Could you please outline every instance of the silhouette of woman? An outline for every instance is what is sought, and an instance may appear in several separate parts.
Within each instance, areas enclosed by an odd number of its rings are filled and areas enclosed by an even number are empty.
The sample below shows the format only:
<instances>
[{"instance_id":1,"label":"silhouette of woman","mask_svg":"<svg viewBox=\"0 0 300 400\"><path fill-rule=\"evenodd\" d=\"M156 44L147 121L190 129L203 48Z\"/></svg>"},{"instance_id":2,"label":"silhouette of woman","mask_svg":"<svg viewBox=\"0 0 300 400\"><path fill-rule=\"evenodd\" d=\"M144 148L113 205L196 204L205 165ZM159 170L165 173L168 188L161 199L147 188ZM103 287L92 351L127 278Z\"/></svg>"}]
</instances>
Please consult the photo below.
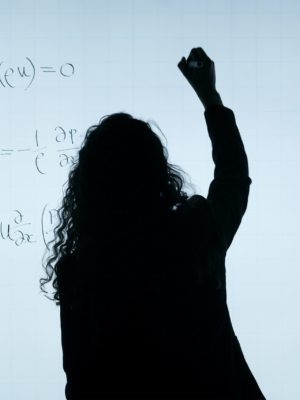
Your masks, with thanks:
<instances>
[{"instance_id":1,"label":"silhouette of woman","mask_svg":"<svg viewBox=\"0 0 300 400\"><path fill-rule=\"evenodd\" d=\"M178 168L168 162L168 152L149 124L122 112L103 117L99 124L89 128L79 155L79 159L69 176L68 186L59 211L59 223L55 230L53 254L46 262L47 279L40 279L41 288L56 275L52 285L56 290L54 298L60 306L61 335L63 356L63 366L67 380L65 392L67 400L124 399L203 399L258 400L265 399L245 360L238 340L232 326L226 301L225 256L246 210L251 180L248 173L248 161L233 112L222 104L221 98L215 87L214 63L201 48L193 48L187 60L183 57L177 65L195 91L205 108L204 114L212 144L212 154L215 165L214 178L210 185L207 198L196 194L190 197L182 190L184 180Z\"/></svg>"}]
</instances>

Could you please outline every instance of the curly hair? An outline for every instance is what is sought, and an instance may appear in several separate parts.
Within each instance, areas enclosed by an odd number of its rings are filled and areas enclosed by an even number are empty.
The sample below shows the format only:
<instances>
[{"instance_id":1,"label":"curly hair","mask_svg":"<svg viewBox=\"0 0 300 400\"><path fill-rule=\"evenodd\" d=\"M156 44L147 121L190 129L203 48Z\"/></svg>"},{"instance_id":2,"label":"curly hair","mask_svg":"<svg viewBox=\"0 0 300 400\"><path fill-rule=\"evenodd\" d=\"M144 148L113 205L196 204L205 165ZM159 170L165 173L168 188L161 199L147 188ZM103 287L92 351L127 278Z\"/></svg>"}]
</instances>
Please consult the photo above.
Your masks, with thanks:
<instances>
[{"instance_id":1,"label":"curly hair","mask_svg":"<svg viewBox=\"0 0 300 400\"><path fill-rule=\"evenodd\" d=\"M39 280L41 290L45 293L44 285L53 279L54 297L45 296L59 305L63 291L62 279L57 279L63 277L65 265L59 261L73 254L78 254L79 249L91 243L90 238L97 233L97 237L100 243L111 240L121 228L121 221L126 224L127 228L134 225L138 226L150 222L175 209L189 197L186 192L182 190L183 186L188 185L194 189L193 185L185 181L182 174L188 175L178 166L168 163L169 154L166 148L162 143L159 136L153 131L149 122L153 123L165 137L156 123L150 120L147 122L134 118L128 113L121 112L101 117L98 125L93 125L88 128L83 142L78 154L78 158L70 169L67 188L58 211L58 223L54 230L54 239L48 243L42 261L47 277ZM44 259L50 244L53 249L53 254ZM70 273L75 275L75 269Z\"/></svg>"}]
</instances>

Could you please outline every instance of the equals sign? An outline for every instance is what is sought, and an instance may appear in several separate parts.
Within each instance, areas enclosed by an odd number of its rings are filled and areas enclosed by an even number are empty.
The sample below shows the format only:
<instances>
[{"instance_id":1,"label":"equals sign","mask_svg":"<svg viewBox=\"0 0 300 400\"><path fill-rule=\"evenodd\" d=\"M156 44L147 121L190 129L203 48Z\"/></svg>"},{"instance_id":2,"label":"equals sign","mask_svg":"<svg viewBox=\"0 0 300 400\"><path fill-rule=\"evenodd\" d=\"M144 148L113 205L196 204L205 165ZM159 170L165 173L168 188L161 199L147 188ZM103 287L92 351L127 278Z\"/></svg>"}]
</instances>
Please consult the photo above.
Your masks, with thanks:
<instances>
[{"instance_id":1,"label":"equals sign","mask_svg":"<svg viewBox=\"0 0 300 400\"><path fill-rule=\"evenodd\" d=\"M0 149L0 155L11 155L13 151L14 150L4 149Z\"/></svg>"},{"instance_id":2,"label":"equals sign","mask_svg":"<svg viewBox=\"0 0 300 400\"><path fill-rule=\"evenodd\" d=\"M45 66L46 67L40 67L43 71L44 72L56 72L54 69L53 71L53 67L49 67Z\"/></svg>"},{"instance_id":3,"label":"equals sign","mask_svg":"<svg viewBox=\"0 0 300 400\"><path fill-rule=\"evenodd\" d=\"M19 152L30 151L30 149L18 149L17 151Z\"/></svg>"}]
</instances>

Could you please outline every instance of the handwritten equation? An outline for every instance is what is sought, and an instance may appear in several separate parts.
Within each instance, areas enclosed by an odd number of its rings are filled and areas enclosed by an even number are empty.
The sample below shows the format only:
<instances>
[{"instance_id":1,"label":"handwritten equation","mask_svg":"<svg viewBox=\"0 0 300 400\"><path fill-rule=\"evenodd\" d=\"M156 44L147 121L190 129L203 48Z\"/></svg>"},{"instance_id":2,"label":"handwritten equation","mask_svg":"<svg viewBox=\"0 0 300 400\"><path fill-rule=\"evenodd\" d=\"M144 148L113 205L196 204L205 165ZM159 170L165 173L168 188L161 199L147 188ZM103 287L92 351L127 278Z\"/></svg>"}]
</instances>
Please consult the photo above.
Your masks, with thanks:
<instances>
[{"instance_id":1,"label":"handwritten equation","mask_svg":"<svg viewBox=\"0 0 300 400\"><path fill-rule=\"evenodd\" d=\"M76 145L75 141L85 135L78 135L78 130L74 128L69 129L65 129L61 126L56 126L52 132L53 138L53 143L56 145L63 145L63 148L56 149L57 158L57 162L61 168L72 166L76 161L76 157L72 154L72 151L77 150L81 147ZM35 165L35 168L38 173L43 175L46 174L46 169L49 164L47 161L47 146L40 147L40 131L36 129L34 135L34 139L35 145L31 148L10 149L0 148L0 156L16 156L17 154L29 152L29 153L33 153L33 161Z\"/></svg>"},{"instance_id":2,"label":"handwritten equation","mask_svg":"<svg viewBox=\"0 0 300 400\"><path fill-rule=\"evenodd\" d=\"M25 57L25 62L21 65L11 66L7 66L4 61L0 61L0 88L8 88L12 89L16 88L18 82L26 91L30 87L35 79L39 73L44 73L48 74L54 73L66 78L73 76L75 72L75 68L73 64L68 62L60 65L58 67L48 66L36 66L33 62L29 57Z\"/></svg>"},{"instance_id":3,"label":"handwritten equation","mask_svg":"<svg viewBox=\"0 0 300 400\"><path fill-rule=\"evenodd\" d=\"M24 214L19 210L13 210L12 215L6 220L0 220L0 241L6 241L10 242L19 248L22 245L35 243L38 242L37 238L38 238L37 234L33 233L33 228L31 222L27 222L28 220ZM41 229L40 233L43 241L49 251L49 243L52 239L48 239L51 232L53 233L54 229L58 222L58 210L54 208L49 208L47 203L43 208L41 215ZM6 213L6 218L8 217L8 213Z\"/></svg>"}]
</instances>

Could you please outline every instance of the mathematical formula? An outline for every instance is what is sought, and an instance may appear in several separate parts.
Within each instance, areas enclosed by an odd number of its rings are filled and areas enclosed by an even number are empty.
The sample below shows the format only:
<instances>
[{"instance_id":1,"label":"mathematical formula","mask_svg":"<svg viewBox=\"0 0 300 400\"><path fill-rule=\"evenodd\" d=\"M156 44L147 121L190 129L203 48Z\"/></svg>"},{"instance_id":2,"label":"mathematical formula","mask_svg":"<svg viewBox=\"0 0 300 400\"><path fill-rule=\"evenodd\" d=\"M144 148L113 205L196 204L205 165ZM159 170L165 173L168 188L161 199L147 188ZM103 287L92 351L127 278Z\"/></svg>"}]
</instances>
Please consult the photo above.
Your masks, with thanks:
<instances>
[{"instance_id":1,"label":"mathematical formula","mask_svg":"<svg viewBox=\"0 0 300 400\"><path fill-rule=\"evenodd\" d=\"M4 61L0 61L0 88L8 88L12 89L16 88L17 83L26 90L30 87L37 76L41 73L53 73L58 74L64 78L68 78L74 75L75 69L73 64L68 62L60 65L56 67L50 66L36 66L33 62L29 57L25 57L25 61L22 65L12 66L7 66Z\"/></svg>"},{"instance_id":2,"label":"mathematical formula","mask_svg":"<svg viewBox=\"0 0 300 400\"><path fill-rule=\"evenodd\" d=\"M0 241L8 241L20 248L21 244L22 245L35 243L38 242L36 235L32 232L33 230L31 222L27 222L27 220L23 213L19 210L13 210L11 218L7 221L0 220ZM43 208L41 215L41 232L42 240L49 251L49 245L50 239L48 240L50 232L53 232L54 228L57 224L58 220L58 210L48 208L47 203Z\"/></svg>"},{"instance_id":3,"label":"mathematical formula","mask_svg":"<svg viewBox=\"0 0 300 400\"><path fill-rule=\"evenodd\" d=\"M80 148L79 147L74 144L79 139L85 135L78 135L77 129L73 128L69 129L65 129L61 126L56 126L52 133L54 145L63 145L63 148L54 149L57 154L57 162L61 168L67 167L73 165L76 161L75 156L69 153ZM0 148L0 156L16 156L21 153L27 153L25 152L33 153L33 161L35 165L35 170L40 174L45 175L47 166L47 146L40 147L40 131L36 129L34 135L34 139L35 145L31 148L10 149ZM50 135L51 138L51 132Z\"/></svg>"}]
</instances>

